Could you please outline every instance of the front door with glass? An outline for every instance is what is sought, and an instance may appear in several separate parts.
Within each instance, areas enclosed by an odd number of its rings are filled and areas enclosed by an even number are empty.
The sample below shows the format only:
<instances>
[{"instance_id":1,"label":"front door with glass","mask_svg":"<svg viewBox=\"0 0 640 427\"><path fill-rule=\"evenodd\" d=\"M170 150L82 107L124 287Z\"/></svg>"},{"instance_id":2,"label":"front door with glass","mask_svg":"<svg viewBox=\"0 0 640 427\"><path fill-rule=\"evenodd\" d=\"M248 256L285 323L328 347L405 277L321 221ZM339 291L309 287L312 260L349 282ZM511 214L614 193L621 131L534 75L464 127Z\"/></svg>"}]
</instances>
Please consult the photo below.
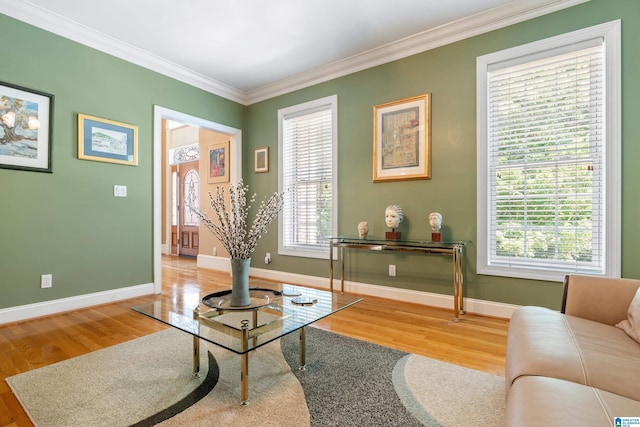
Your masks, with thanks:
<instances>
[{"instance_id":1,"label":"front door with glass","mask_svg":"<svg viewBox=\"0 0 640 427\"><path fill-rule=\"evenodd\" d=\"M200 185L199 162L180 163L178 176L180 177L179 194L180 195L179 202L179 253L180 255L197 256L199 249L199 218L191 211L190 206L200 207Z\"/></svg>"}]
</instances>

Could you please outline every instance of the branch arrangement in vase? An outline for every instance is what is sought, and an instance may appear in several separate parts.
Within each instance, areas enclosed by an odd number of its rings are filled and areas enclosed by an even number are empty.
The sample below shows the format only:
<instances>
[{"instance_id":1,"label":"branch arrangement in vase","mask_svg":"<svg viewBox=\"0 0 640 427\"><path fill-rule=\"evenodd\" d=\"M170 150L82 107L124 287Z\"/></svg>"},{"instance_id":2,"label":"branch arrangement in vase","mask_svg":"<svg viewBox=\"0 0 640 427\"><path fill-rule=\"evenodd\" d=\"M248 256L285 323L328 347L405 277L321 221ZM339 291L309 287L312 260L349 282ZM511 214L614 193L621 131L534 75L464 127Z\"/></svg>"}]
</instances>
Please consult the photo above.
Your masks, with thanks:
<instances>
[{"instance_id":1,"label":"branch arrangement in vase","mask_svg":"<svg viewBox=\"0 0 640 427\"><path fill-rule=\"evenodd\" d=\"M231 184L229 188L230 198L228 208L225 199L225 191L223 187L217 186L215 198L210 191L209 195L211 207L215 213L218 221L213 220L201 210L194 206L190 206L191 210L200 218L205 226L217 237L232 259L248 259L254 251L258 241L267 230L269 223L277 216L283 205L283 194L276 192L266 200L261 201L258 210L250 228L247 230L247 219L249 211L256 199L256 193L253 194L248 202L246 196L249 189L241 180L236 184Z\"/></svg>"}]
</instances>

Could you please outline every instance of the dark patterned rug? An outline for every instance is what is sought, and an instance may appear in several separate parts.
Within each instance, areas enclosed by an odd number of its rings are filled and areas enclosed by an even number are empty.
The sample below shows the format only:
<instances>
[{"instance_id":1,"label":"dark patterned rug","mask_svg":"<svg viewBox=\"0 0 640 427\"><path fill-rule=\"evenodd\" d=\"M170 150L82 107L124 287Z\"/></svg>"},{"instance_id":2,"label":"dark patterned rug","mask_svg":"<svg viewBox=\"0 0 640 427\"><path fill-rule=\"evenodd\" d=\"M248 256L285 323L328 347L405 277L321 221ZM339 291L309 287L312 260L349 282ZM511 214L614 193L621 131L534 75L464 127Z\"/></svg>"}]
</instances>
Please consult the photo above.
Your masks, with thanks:
<instances>
[{"instance_id":1,"label":"dark patterned rug","mask_svg":"<svg viewBox=\"0 0 640 427\"><path fill-rule=\"evenodd\" d=\"M422 426L420 422L414 418L404 406L394 388L392 375L394 367L407 353L342 336L314 328L310 328L307 333L307 362L306 371L298 371L298 334L293 334L281 340L281 346L286 359L303 388L310 414L312 426Z\"/></svg>"}]
</instances>

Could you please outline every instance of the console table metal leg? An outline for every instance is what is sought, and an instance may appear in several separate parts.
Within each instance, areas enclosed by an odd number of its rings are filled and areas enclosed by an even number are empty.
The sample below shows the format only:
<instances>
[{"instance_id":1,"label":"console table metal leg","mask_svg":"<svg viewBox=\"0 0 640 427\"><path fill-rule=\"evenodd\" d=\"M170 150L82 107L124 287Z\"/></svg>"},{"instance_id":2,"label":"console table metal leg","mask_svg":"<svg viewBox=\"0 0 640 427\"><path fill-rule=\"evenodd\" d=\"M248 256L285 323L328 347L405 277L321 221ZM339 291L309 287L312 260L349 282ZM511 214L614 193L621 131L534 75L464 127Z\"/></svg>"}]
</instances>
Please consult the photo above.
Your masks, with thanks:
<instances>
[{"instance_id":1,"label":"console table metal leg","mask_svg":"<svg viewBox=\"0 0 640 427\"><path fill-rule=\"evenodd\" d=\"M306 328L302 327L300 330L299 343L299 371L306 371Z\"/></svg>"},{"instance_id":2,"label":"console table metal leg","mask_svg":"<svg viewBox=\"0 0 640 427\"><path fill-rule=\"evenodd\" d=\"M344 293L344 248L342 247L340 247L341 270L341 293Z\"/></svg>"},{"instance_id":3,"label":"console table metal leg","mask_svg":"<svg viewBox=\"0 0 640 427\"><path fill-rule=\"evenodd\" d=\"M244 320L241 322L242 328L242 348L243 352L241 356L241 405L248 405L248 386L249 382L248 361L248 354L249 324L249 320Z\"/></svg>"},{"instance_id":4,"label":"console table metal leg","mask_svg":"<svg viewBox=\"0 0 640 427\"><path fill-rule=\"evenodd\" d=\"M330 272L329 276L330 284L330 291L333 292L334 290L334 271L333 264L334 244L330 242ZM341 269L341 293L344 293L344 248L341 246L339 246L339 254Z\"/></svg>"},{"instance_id":5,"label":"console table metal leg","mask_svg":"<svg viewBox=\"0 0 640 427\"><path fill-rule=\"evenodd\" d=\"M333 243L330 243L330 257L329 255L330 263L330 278L329 276L330 284L330 292L333 292L333 280L334 276L333 269Z\"/></svg>"},{"instance_id":6,"label":"console table metal leg","mask_svg":"<svg viewBox=\"0 0 640 427\"><path fill-rule=\"evenodd\" d=\"M462 256L462 248L455 248L453 252L453 273L454 295L454 321L457 322L459 321L459 315L464 314L463 295Z\"/></svg>"},{"instance_id":7,"label":"console table metal leg","mask_svg":"<svg viewBox=\"0 0 640 427\"><path fill-rule=\"evenodd\" d=\"M458 254L457 261L457 269L458 273L456 277L459 289L459 302L460 314L465 314L464 301L463 297L464 289L463 266L463 251L461 247L456 249Z\"/></svg>"},{"instance_id":8,"label":"console table metal leg","mask_svg":"<svg viewBox=\"0 0 640 427\"><path fill-rule=\"evenodd\" d=\"M456 276L457 272L456 252L454 250L453 259L453 276L454 298L454 321L459 322L460 307L459 306L459 289Z\"/></svg>"}]
</instances>

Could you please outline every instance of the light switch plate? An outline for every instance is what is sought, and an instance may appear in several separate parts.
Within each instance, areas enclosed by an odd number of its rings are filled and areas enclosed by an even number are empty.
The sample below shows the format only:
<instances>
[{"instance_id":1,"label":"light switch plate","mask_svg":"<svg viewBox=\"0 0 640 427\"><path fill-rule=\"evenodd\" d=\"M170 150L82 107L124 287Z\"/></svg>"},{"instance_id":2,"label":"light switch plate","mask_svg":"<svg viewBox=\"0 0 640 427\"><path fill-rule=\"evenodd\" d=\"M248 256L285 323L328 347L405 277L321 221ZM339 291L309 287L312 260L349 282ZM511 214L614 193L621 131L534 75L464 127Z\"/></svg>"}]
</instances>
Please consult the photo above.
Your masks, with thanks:
<instances>
[{"instance_id":1,"label":"light switch plate","mask_svg":"<svg viewBox=\"0 0 640 427\"><path fill-rule=\"evenodd\" d=\"M127 197L127 187L124 185L114 185L114 197Z\"/></svg>"}]
</instances>

